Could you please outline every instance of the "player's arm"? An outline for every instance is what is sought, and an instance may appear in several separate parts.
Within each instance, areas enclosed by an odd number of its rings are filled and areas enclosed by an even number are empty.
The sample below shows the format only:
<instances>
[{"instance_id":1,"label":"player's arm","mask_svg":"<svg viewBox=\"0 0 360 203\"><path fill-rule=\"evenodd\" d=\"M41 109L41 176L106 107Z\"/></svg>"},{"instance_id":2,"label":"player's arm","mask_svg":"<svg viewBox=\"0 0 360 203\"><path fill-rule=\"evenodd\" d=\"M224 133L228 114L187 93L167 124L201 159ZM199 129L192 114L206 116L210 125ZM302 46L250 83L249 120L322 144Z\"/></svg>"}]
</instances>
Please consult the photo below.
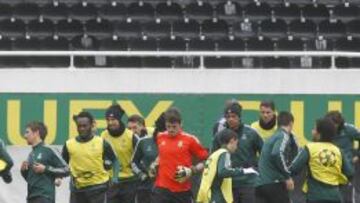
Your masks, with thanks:
<instances>
[{"instance_id":1,"label":"player's arm","mask_svg":"<svg viewBox=\"0 0 360 203\"><path fill-rule=\"evenodd\" d=\"M254 130L253 135L254 133L255 139L255 144L254 148L255 146L255 151L260 154L264 143L263 140L259 134Z\"/></svg>"},{"instance_id":2,"label":"player's arm","mask_svg":"<svg viewBox=\"0 0 360 203\"><path fill-rule=\"evenodd\" d=\"M59 178L68 176L70 173L69 167L62 157L59 156L59 153L54 150L50 148L49 147L49 151L51 158L51 165L49 165L45 166L45 173L47 173L56 176L54 177L59 177Z\"/></svg>"},{"instance_id":3,"label":"player's arm","mask_svg":"<svg viewBox=\"0 0 360 203\"><path fill-rule=\"evenodd\" d=\"M304 148L304 149L300 151L300 153L296 156L291 165L289 168L290 171L292 175L296 175L300 173L303 169L304 167L308 165L309 160L310 156L309 155L309 151L307 147Z\"/></svg>"},{"instance_id":4,"label":"player's arm","mask_svg":"<svg viewBox=\"0 0 360 203\"><path fill-rule=\"evenodd\" d=\"M232 168L231 166L231 162L230 155L227 151L226 153L221 154L218 161L217 169L217 173L218 177L222 178L226 178L230 177L239 176L244 174L242 169L240 168Z\"/></svg>"},{"instance_id":5,"label":"player's arm","mask_svg":"<svg viewBox=\"0 0 360 203\"><path fill-rule=\"evenodd\" d=\"M9 173L10 169L12 168L14 164L12 159L6 150L6 147L3 141L1 139L0 144L0 159L6 163L5 167L4 169L0 171L0 175L6 174Z\"/></svg>"},{"instance_id":6,"label":"player's arm","mask_svg":"<svg viewBox=\"0 0 360 203\"><path fill-rule=\"evenodd\" d=\"M103 149L104 149L103 153L104 167L106 170L110 170L111 168L113 170L113 174L118 174L121 168L121 164L118 160L110 144L105 140L103 142ZM113 176L116 177L116 175Z\"/></svg>"},{"instance_id":7,"label":"player's arm","mask_svg":"<svg viewBox=\"0 0 360 203\"><path fill-rule=\"evenodd\" d=\"M342 167L342 173L349 179L351 179L353 177L354 173L354 167L353 169L351 162L350 164L350 160L348 160L345 156L345 155L341 150L342 164L343 162Z\"/></svg>"},{"instance_id":8,"label":"player's arm","mask_svg":"<svg viewBox=\"0 0 360 203\"><path fill-rule=\"evenodd\" d=\"M271 156L277 167L282 173L284 176L289 178L290 176L290 172L287 165L286 164L285 149L286 147L289 143L289 136L284 135L283 137L282 135L282 139L278 139L275 143L273 147L271 152Z\"/></svg>"},{"instance_id":9,"label":"player's arm","mask_svg":"<svg viewBox=\"0 0 360 203\"><path fill-rule=\"evenodd\" d=\"M143 154L142 147L143 141L141 140L140 139L136 145L132 159L131 164L132 169L135 174L142 179L142 180L147 178L148 175L147 174L146 170L141 163L142 157L143 159Z\"/></svg>"},{"instance_id":10,"label":"player's arm","mask_svg":"<svg viewBox=\"0 0 360 203\"><path fill-rule=\"evenodd\" d=\"M64 144L61 155L62 155L63 160L68 164L69 164L69 152L68 151L67 146L68 145Z\"/></svg>"}]
</instances>

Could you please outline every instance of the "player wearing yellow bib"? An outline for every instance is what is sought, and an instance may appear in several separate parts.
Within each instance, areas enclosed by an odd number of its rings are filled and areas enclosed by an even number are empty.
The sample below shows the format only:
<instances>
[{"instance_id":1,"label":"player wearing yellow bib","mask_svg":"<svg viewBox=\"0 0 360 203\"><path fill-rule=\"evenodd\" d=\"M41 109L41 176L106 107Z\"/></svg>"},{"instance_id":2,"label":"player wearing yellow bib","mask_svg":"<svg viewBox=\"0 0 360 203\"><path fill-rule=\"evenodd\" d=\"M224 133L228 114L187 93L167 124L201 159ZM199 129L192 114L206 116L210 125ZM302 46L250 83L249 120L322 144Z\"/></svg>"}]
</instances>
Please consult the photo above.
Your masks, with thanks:
<instances>
[{"instance_id":1,"label":"player wearing yellow bib","mask_svg":"<svg viewBox=\"0 0 360 203\"><path fill-rule=\"evenodd\" d=\"M308 173L306 182L303 189L306 195L307 203L341 203L342 199L341 194L339 189L339 185L348 183L348 178L352 176L354 171L350 164L349 160L345 158L345 156L335 144L333 144L333 139L336 134L336 128L333 122L329 119L326 118L317 120L315 129L313 131L313 138L315 142L309 143L305 146L305 149L300 152L291 165L290 170L293 174L299 173L304 167L307 167Z\"/></svg>"},{"instance_id":2,"label":"player wearing yellow bib","mask_svg":"<svg viewBox=\"0 0 360 203\"><path fill-rule=\"evenodd\" d=\"M0 175L4 181L6 183L10 183L12 182L12 178L11 171L10 171L14 164L12 159L8 153L6 149L6 146L4 142L0 138Z\"/></svg>"},{"instance_id":3,"label":"player wearing yellow bib","mask_svg":"<svg viewBox=\"0 0 360 203\"><path fill-rule=\"evenodd\" d=\"M105 115L107 123L107 129L101 133L101 137L110 143L117 157L119 163L121 163L121 170L117 173L112 175L114 179L117 179L116 183L109 189L108 194L109 199L108 203L119 203L117 202L126 203L134 203L135 201L136 190L138 182L138 178L134 174L131 167L131 159L133 155L133 151L137 142L137 137L131 130L127 129L121 119L124 113L124 110L118 104L114 104L107 109Z\"/></svg>"},{"instance_id":4,"label":"player wearing yellow bib","mask_svg":"<svg viewBox=\"0 0 360 203\"><path fill-rule=\"evenodd\" d=\"M270 101L265 100L260 103L259 112L260 110L260 116L259 120L252 123L251 126L252 128L256 129L258 133L262 138L264 142L272 135L276 132L277 128L276 120L277 120L275 112L275 105L273 101L269 100Z\"/></svg>"},{"instance_id":5,"label":"player wearing yellow bib","mask_svg":"<svg viewBox=\"0 0 360 203\"><path fill-rule=\"evenodd\" d=\"M74 120L77 126L78 136L67 141L63 148L62 156L67 163L69 163L72 181L71 194L71 203L103 203L107 202L107 197L106 193L110 181L110 177L108 172L112 167L117 172L117 159L109 143L100 137L95 135L93 131L94 123L94 118L89 112L82 112L74 116Z\"/></svg>"},{"instance_id":6,"label":"player wearing yellow bib","mask_svg":"<svg viewBox=\"0 0 360 203\"><path fill-rule=\"evenodd\" d=\"M238 144L238 140L236 132L230 129L225 129L220 132L219 139L221 144L221 148L217 150L207 159L203 173L201 182L197 198L197 203L233 203L232 184L232 177L252 173L257 173L254 169L250 168L232 168L231 166L230 153L234 153L236 151Z\"/></svg>"}]
</instances>

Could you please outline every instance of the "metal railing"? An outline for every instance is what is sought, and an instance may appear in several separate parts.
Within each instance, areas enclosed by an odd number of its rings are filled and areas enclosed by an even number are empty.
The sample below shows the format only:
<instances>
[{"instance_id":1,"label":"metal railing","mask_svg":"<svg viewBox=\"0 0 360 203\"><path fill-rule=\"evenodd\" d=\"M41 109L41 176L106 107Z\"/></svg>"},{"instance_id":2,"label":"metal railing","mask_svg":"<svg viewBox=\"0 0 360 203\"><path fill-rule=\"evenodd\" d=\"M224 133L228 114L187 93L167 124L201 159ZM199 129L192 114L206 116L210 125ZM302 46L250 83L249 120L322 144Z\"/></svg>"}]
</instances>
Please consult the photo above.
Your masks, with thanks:
<instances>
[{"instance_id":1,"label":"metal railing","mask_svg":"<svg viewBox=\"0 0 360 203\"><path fill-rule=\"evenodd\" d=\"M331 67L336 69L335 62L335 57L360 57L360 52L326 51L0 51L0 56L70 56L70 68L74 68L74 57L79 56L126 56L128 57L135 56L170 57L181 57L185 56L200 57L200 68L204 68L204 57L270 57L268 56L277 57L302 57L306 56L311 57L331 57Z\"/></svg>"}]
</instances>

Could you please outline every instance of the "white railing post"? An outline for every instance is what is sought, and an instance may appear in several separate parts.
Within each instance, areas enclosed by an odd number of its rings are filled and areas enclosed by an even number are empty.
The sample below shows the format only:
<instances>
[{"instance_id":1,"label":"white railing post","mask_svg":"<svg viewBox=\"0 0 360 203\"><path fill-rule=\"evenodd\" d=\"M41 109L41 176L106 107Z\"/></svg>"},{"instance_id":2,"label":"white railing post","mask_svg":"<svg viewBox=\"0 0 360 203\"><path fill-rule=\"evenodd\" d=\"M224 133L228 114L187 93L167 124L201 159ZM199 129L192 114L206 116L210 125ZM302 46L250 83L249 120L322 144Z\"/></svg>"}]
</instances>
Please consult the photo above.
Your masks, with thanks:
<instances>
[{"instance_id":1,"label":"white railing post","mask_svg":"<svg viewBox=\"0 0 360 203\"><path fill-rule=\"evenodd\" d=\"M70 67L68 68L72 69L75 69L74 62L74 56L72 53L70 56Z\"/></svg>"},{"instance_id":2,"label":"white railing post","mask_svg":"<svg viewBox=\"0 0 360 203\"><path fill-rule=\"evenodd\" d=\"M202 54L200 57L200 67L199 68L203 70L204 68L205 70L204 63L204 57Z\"/></svg>"},{"instance_id":3,"label":"white railing post","mask_svg":"<svg viewBox=\"0 0 360 203\"><path fill-rule=\"evenodd\" d=\"M333 54L331 57L331 69L336 69L336 62L335 57Z\"/></svg>"}]
</instances>

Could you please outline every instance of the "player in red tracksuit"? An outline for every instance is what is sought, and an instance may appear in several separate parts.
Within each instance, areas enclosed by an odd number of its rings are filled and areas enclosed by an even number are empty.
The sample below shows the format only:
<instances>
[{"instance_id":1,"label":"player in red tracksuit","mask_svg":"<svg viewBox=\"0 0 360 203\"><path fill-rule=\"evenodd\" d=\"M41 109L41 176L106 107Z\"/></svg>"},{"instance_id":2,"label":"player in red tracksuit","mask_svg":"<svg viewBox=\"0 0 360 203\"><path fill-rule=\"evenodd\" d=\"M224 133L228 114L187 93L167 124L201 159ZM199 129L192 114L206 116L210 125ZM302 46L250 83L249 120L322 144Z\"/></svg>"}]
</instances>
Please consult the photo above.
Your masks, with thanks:
<instances>
[{"instance_id":1,"label":"player in red tracksuit","mask_svg":"<svg viewBox=\"0 0 360 203\"><path fill-rule=\"evenodd\" d=\"M202 161L208 157L208 152L200 143L196 137L181 130L181 116L179 111L175 108L171 108L165 112L166 130L168 131L158 134L157 141L159 155L157 160L158 166L157 174L151 203L192 203L191 183L190 180L191 175L202 170L204 166L202 163L197 164L196 166L192 167L192 159L195 157Z\"/></svg>"}]
</instances>

